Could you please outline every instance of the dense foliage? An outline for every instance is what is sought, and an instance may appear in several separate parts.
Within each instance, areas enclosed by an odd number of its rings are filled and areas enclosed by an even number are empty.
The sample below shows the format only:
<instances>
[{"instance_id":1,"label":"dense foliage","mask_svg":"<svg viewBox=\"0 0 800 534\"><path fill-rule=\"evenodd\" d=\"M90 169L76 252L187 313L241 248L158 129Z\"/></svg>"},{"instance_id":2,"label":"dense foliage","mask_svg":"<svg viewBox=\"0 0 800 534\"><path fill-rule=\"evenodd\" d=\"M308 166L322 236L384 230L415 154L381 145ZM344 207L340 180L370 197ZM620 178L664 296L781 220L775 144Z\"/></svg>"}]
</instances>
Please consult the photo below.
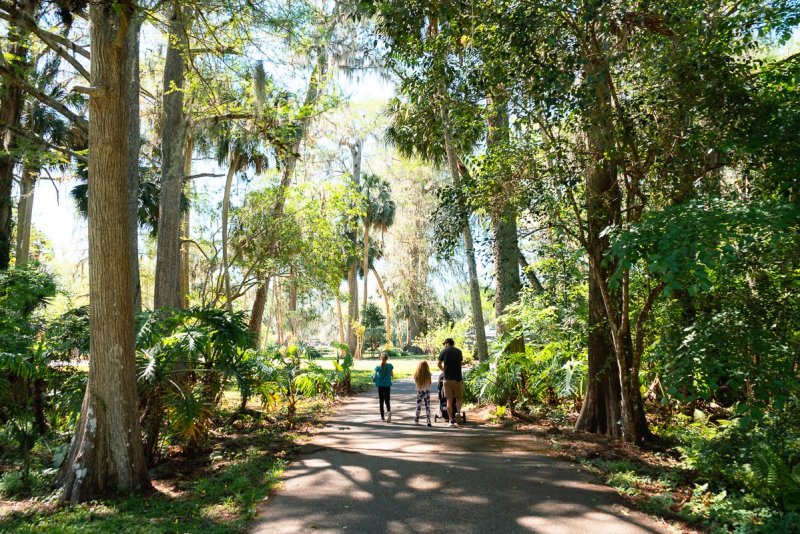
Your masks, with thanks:
<instances>
[{"instance_id":1,"label":"dense foliage","mask_svg":"<svg viewBox=\"0 0 800 534\"><path fill-rule=\"evenodd\" d=\"M519 210L519 249L533 258L527 270L529 285L496 321L510 328L496 344L493 357L470 372L467 391L476 400L495 403L522 417L573 414L579 428L642 443L655 432L673 438L698 479L697 496L743 495L726 513L693 504L681 512L697 520L756 529L773 521L789 526L796 517L797 421L791 414L800 390L798 379L800 278L797 138L787 137L800 119L797 92L800 62L787 44L799 23L797 2L746 2L728 6L670 0L659 2L456 2L379 0L363 2L363 12L378 18L378 31L388 43L387 59L400 78L397 100L391 104L390 138L405 150L442 165L448 141L461 167L453 182L439 189L438 238L448 251L458 239L458 207L492 219ZM592 414L599 402L617 395L616 419L601 424ZM503 254L494 239L495 268ZM508 350L521 335L525 349Z\"/></svg>"}]
</instances>

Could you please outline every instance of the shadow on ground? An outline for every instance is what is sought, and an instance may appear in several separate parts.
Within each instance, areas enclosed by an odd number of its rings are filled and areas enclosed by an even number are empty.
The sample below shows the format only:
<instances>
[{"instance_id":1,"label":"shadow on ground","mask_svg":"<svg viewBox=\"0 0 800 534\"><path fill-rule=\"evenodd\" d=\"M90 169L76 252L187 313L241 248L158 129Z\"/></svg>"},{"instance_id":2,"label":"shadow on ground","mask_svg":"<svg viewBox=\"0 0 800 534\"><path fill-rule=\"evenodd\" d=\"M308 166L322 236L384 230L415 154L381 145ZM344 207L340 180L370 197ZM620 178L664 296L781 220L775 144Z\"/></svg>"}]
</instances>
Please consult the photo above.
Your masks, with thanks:
<instances>
[{"instance_id":1,"label":"shadow on ground","mask_svg":"<svg viewBox=\"0 0 800 534\"><path fill-rule=\"evenodd\" d=\"M377 401L370 392L346 402L285 472L281 489L263 505L252 531L272 534L294 532L419 532L500 533L523 532L548 533L667 533L668 526L629 508L611 489L591 483L590 477L576 466L544 455L544 444L523 434L475 425L452 429L439 422L431 428L413 425L414 387L406 381L392 387L394 424L382 424L377 414Z\"/></svg>"}]
</instances>

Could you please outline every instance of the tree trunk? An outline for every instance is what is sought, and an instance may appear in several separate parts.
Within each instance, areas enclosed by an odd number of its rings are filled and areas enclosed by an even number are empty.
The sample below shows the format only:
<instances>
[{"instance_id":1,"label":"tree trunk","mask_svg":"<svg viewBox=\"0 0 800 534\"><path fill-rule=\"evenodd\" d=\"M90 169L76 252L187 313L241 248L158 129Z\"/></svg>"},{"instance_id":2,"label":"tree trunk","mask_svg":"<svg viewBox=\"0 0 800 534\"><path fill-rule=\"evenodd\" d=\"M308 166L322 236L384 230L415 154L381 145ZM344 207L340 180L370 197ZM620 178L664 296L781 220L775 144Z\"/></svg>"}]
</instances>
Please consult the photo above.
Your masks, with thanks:
<instances>
[{"instance_id":1,"label":"tree trunk","mask_svg":"<svg viewBox=\"0 0 800 534\"><path fill-rule=\"evenodd\" d=\"M284 343L283 325L282 308L282 300L281 291L280 278L276 276L275 281L275 287L274 289L276 301L276 325L277 341L278 345L283 345Z\"/></svg>"},{"instance_id":2,"label":"tree trunk","mask_svg":"<svg viewBox=\"0 0 800 534\"><path fill-rule=\"evenodd\" d=\"M353 164L352 175L353 173L353 180L356 184L360 184L360 177L362 161L362 156L363 140L360 138L356 138L354 142L347 143L350 150Z\"/></svg>"},{"instance_id":3,"label":"tree trunk","mask_svg":"<svg viewBox=\"0 0 800 534\"><path fill-rule=\"evenodd\" d=\"M485 327L482 308L482 301L480 293L474 249L470 225L468 220L466 220L463 232L469 273L470 284L470 296L473 324L475 328L476 339L475 344L475 357L480 363L488 358L488 347L485 335Z\"/></svg>"},{"instance_id":4,"label":"tree trunk","mask_svg":"<svg viewBox=\"0 0 800 534\"><path fill-rule=\"evenodd\" d=\"M587 389L579 417L575 425L576 429L617 438L621 436L619 422L621 418L621 395L618 369L601 293L596 278L598 274L590 265L589 277L588 355ZM589 228L590 243L596 242L598 229L590 223Z\"/></svg>"},{"instance_id":5,"label":"tree trunk","mask_svg":"<svg viewBox=\"0 0 800 534\"><path fill-rule=\"evenodd\" d=\"M522 287L519 272L518 261L516 211L510 208L504 214L492 216L492 223L494 239L493 250L495 265L496 288L495 301L495 317L500 318L505 312L507 306L517 301ZM509 341L504 351L510 353L525 352L524 337L520 334ZM516 321L507 319L502 322L498 321L498 334L504 334L514 331L517 326Z\"/></svg>"},{"instance_id":6,"label":"tree trunk","mask_svg":"<svg viewBox=\"0 0 800 534\"><path fill-rule=\"evenodd\" d=\"M130 108L126 37L134 7L131 2L96 1L90 5L91 31L91 81L93 89L89 102L89 192L88 199L91 329L89 374L80 416L69 451L57 478L57 484L64 488L62 500L75 503L110 494L115 491L130 492L150 487L142 448L137 399L134 345L134 322L128 226L128 152L119 148L128 146L128 125Z\"/></svg>"},{"instance_id":7,"label":"tree trunk","mask_svg":"<svg viewBox=\"0 0 800 534\"><path fill-rule=\"evenodd\" d=\"M0 270L5 270L9 268L12 243L13 219L12 212L13 201L12 196L13 174L16 158L13 154L16 142L16 135L13 130L19 127L24 101L24 95L19 85L7 81L2 88L3 95L0 104L0 137L2 141L2 151L0 151ZM9 23L7 56L8 68L13 69L16 75L27 79L27 75L18 71L27 72L30 67L28 63L28 47L27 38L29 33L17 18L13 18ZM20 17L33 16L39 4L39 0L21 0L17 5L19 9Z\"/></svg>"},{"instance_id":8,"label":"tree trunk","mask_svg":"<svg viewBox=\"0 0 800 534\"><path fill-rule=\"evenodd\" d=\"M284 166L277 203L274 209L274 213L281 214L283 209L283 203L285 199L285 191L290 184L296 164L301 144L303 140L314 113L310 112L302 117L295 126L295 137L292 143L290 151L281 159ZM328 65L327 42L333 34L331 26L328 32L325 43L317 47L317 59L311 74L303 105L307 109L312 110L316 108L325 85Z\"/></svg>"},{"instance_id":9,"label":"tree trunk","mask_svg":"<svg viewBox=\"0 0 800 534\"><path fill-rule=\"evenodd\" d=\"M613 369L608 360L615 357L617 382L614 386L598 380L599 384L613 389L587 395L584 402L601 397L612 399L618 388L621 399L619 430L607 432L631 442L638 442L640 434L637 427L634 403L640 394L632 389L631 368L625 346L624 333L620 331L622 312L622 303L619 291L612 291L608 282L616 266L604 261L609 245L608 237L601 235L604 229L621 224L621 193L617 179L616 162L607 155L613 152L614 144L609 128L611 124L610 96L602 71L602 66L588 61L585 79L592 81L596 99L596 110L586 129L586 145L590 159L587 164L586 178L587 212L587 253L589 257L589 297L590 335L603 336L604 340L590 340L588 361L589 365L588 375L591 380L600 378L605 371ZM588 423L600 408L589 407L581 407L587 415L578 419L577 425L588 424L587 428L575 426L580 429L590 430ZM609 333L611 338L611 353L607 352Z\"/></svg>"},{"instance_id":10,"label":"tree trunk","mask_svg":"<svg viewBox=\"0 0 800 534\"><path fill-rule=\"evenodd\" d=\"M134 313L139 313L142 308L142 301L138 246L138 230L139 222L138 213L140 178L139 171L139 157L141 140L140 127L141 127L139 98L140 90L140 67L139 54L142 17L136 14L131 21L126 41L128 49L129 88L130 112L128 138L128 215L129 219L128 234L128 241L131 254L132 288Z\"/></svg>"},{"instance_id":11,"label":"tree trunk","mask_svg":"<svg viewBox=\"0 0 800 534\"><path fill-rule=\"evenodd\" d=\"M34 417L34 424L37 432L42 436L47 430L47 424L45 414L45 389L46 383L43 378L35 378L32 383L32 406Z\"/></svg>"},{"instance_id":12,"label":"tree trunk","mask_svg":"<svg viewBox=\"0 0 800 534\"><path fill-rule=\"evenodd\" d=\"M29 260L30 254L30 241L32 221L32 213L36 181L38 173L38 169L33 169L27 164L23 167L20 183L20 195L18 205L17 228L17 234L15 258L15 265L20 266Z\"/></svg>"},{"instance_id":13,"label":"tree trunk","mask_svg":"<svg viewBox=\"0 0 800 534\"><path fill-rule=\"evenodd\" d=\"M480 362L488 358L488 348L485 336L485 325L483 316L480 289L469 217L464 206L457 206L458 211L462 212L462 229L468 266L470 297L473 324L476 336L475 347L475 356ZM452 131L448 113L444 103L440 102L438 111L440 117L446 155L454 186L458 191L461 181L459 162L452 138ZM437 37L439 33L437 15L432 13L428 32L431 37ZM447 98L448 94L444 82L439 79L438 96L442 99Z\"/></svg>"},{"instance_id":14,"label":"tree trunk","mask_svg":"<svg viewBox=\"0 0 800 534\"><path fill-rule=\"evenodd\" d=\"M485 335L485 325L483 316L481 296L474 249L468 213L462 213L462 229L468 266L470 298L473 325L475 329L475 356L478 361L484 361L488 356L488 347ZM461 180L458 160L453 144L448 117L444 107L440 105L440 115L442 119L442 124L446 153L451 174L455 188L459 189ZM463 206L458 206L457 209L464 210Z\"/></svg>"},{"instance_id":15,"label":"tree trunk","mask_svg":"<svg viewBox=\"0 0 800 534\"><path fill-rule=\"evenodd\" d=\"M259 284L254 302L252 308L249 324L249 330L254 333L256 340L260 339L264 311L266 306L269 283L269 277L263 283Z\"/></svg>"},{"instance_id":16,"label":"tree trunk","mask_svg":"<svg viewBox=\"0 0 800 534\"><path fill-rule=\"evenodd\" d=\"M364 223L364 246L362 270L363 272L363 294L362 313L367 304L368 300L369 256L369 230L370 222L368 218L365 218Z\"/></svg>"},{"instance_id":17,"label":"tree trunk","mask_svg":"<svg viewBox=\"0 0 800 534\"><path fill-rule=\"evenodd\" d=\"M545 291L541 283L536 274L529 265L525 257L522 252L518 250L518 259L519 265L523 273L526 277L532 288L538 293Z\"/></svg>"},{"instance_id":18,"label":"tree trunk","mask_svg":"<svg viewBox=\"0 0 800 534\"><path fill-rule=\"evenodd\" d=\"M357 339L352 326L354 322L358 321L359 316L358 295L357 266L356 261L351 261L348 271L348 285L349 291L348 314L348 323L347 327L348 337L348 345L352 354L355 354L357 347Z\"/></svg>"},{"instance_id":19,"label":"tree trunk","mask_svg":"<svg viewBox=\"0 0 800 534\"><path fill-rule=\"evenodd\" d=\"M190 270L190 248L191 244L187 241L191 239L191 212L192 182L187 180L184 186L184 195L189 201L188 205L181 218L181 244L180 267L180 307L184 309L189 308L189 294L191 289ZM190 176L192 167L192 157L194 145L194 137L191 125L187 120L187 125L185 157L184 176Z\"/></svg>"},{"instance_id":20,"label":"tree trunk","mask_svg":"<svg viewBox=\"0 0 800 534\"><path fill-rule=\"evenodd\" d=\"M379 290L384 299L385 311L385 320L386 340L387 344L392 345L391 319L390 316L390 303L388 294L376 269L373 266L372 270L378 285Z\"/></svg>"},{"instance_id":21,"label":"tree trunk","mask_svg":"<svg viewBox=\"0 0 800 534\"><path fill-rule=\"evenodd\" d=\"M409 337L408 345L413 345L414 341L422 332L422 320L418 314L417 310L412 310L409 316L407 325L408 327L408 339Z\"/></svg>"},{"instance_id":22,"label":"tree trunk","mask_svg":"<svg viewBox=\"0 0 800 534\"><path fill-rule=\"evenodd\" d=\"M499 204L492 209L490 215L493 232L493 252L495 268L495 318L499 319L503 314L507 306L517 301L522 287L519 273L516 210L508 200L503 199L505 176L497 176ZM487 122L487 149L502 148L508 142L508 106L506 100L490 95L487 99L489 114ZM520 334L511 339L504 350L508 353L525 353L524 337ZM515 320L497 321L498 334L506 334L515 330L517 325Z\"/></svg>"},{"instance_id":23,"label":"tree trunk","mask_svg":"<svg viewBox=\"0 0 800 534\"><path fill-rule=\"evenodd\" d=\"M154 298L154 308L180 307L180 262L181 258L180 233L181 219L180 204L184 181L186 137L186 120L184 106L185 55L188 51L186 40L186 27L180 1L173 0L163 81L162 154L161 183L159 201L158 235ZM230 296L226 275L226 296Z\"/></svg>"},{"instance_id":24,"label":"tree trunk","mask_svg":"<svg viewBox=\"0 0 800 534\"><path fill-rule=\"evenodd\" d=\"M289 289L288 294L289 300L288 304L289 320L290 333L292 342L296 343L299 338L298 331L297 316L297 285L296 274L292 268L289 277Z\"/></svg>"},{"instance_id":25,"label":"tree trunk","mask_svg":"<svg viewBox=\"0 0 800 534\"><path fill-rule=\"evenodd\" d=\"M469 219L469 215L464 213L462 223L462 228L468 267L470 300L473 325L475 329L475 356L478 361L484 361L488 356L488 346L486 340L481 297L474 249ZM458 161L453 149L451 137L447 123L443 120L445 132L445 145L451 173L456 188L460 187L460 172L458 166ZM446 115L443 110L442 116Z\"/></svg>"},{"instance_id":26,"label":"tree trunk","mask_svg":"<svg viewBox=\"0 0 800 534\"><path fill-rule=\"evenodd\" d=\"M229 169L226 178L222 210L222 241L223 273L224 287L226 299L226 309L232 312L228 251L228 224L230 205L230 199L233 179L238 168L241 157L237 154L231 154L229 157Z\"/></svg>"},{"instance_id":27,"label":"tree trunk","mask_svg":"<svg viewBox=\"0 0 800 534\"><path fill-rule=\"evenodd\" d=\"M343 320L343 315L341 302L337 294L336 300L338 321L338 337L340 345L345 345L345 332Z\"/></svg>"}]
</instances>

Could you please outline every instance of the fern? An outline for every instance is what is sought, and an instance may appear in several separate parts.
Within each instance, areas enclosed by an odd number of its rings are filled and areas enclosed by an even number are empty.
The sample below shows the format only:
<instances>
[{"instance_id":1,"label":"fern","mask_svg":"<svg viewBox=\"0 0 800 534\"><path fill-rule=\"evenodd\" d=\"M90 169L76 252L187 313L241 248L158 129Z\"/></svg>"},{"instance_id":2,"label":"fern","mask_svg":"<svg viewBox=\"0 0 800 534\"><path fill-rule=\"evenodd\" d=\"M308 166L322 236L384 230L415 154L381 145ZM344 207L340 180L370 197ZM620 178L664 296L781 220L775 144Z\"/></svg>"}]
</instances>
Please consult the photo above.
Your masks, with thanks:
<instances>
[{"instance_id":1,"label":"fern","mask_svg":"<svg viewBox=\"0 0 800 534\"><path fill-rule=\"evenodd\" d=\"M779 454L767 445L761 445L753 454L752 462L745 466L746 481L747 485L773 502L783 506L790 510L800 510L800 464L790 467Z\"/></svg>"},{"instance_id":2,"label":"fern","mask_svg":"<svg viewBox=\"0 0 800 534\"><path fill-rule=\"evenodd\" d=\"M33 377L35 372L35 367L25 356L18 354L13 354L4 352L0 352L0 372L4 373L8 373L14 376L24 379L29 379Z\"/></svg>"},{"instance_id":3,"label":"fern","mask_svg":"<svg viewBox=\"0 0 800 534\"><path fill-rule=\"evenodd\" d=\"M203 446L213 422L213 412L209 406L202 401L202 395L191 392L182 397L172 397L168 410L171 431L182 439L181 440L195 446Z\"/></svg>"}]
</instances>

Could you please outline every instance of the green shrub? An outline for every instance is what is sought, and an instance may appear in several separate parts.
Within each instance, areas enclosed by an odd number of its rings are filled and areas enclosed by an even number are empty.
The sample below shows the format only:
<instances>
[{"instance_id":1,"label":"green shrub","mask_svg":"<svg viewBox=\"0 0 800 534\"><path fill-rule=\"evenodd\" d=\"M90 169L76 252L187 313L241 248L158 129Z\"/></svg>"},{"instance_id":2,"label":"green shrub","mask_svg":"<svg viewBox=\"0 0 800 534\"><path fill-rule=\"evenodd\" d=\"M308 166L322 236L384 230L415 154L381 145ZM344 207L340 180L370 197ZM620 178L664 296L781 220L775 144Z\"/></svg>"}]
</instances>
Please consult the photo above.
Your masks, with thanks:
<instances>
[{"instance_id":1,"label":"green shrub","mask_svg":"<svg viewBox=\"0 0 800 534\"><path fill-rule=\"evenodd\" d=\"M646 501L642 502L639 506L643 511L654 514L665 515L672 515L672 507L676 504L671 493L663 493L656 495L651 495Z\"/></svg>"},{"instance_id":2,"label":"green shrub","mask_svg":"<svg viewBox=\"0 0 800 534\"><path fill-rule=\"evenodd\" d=\"M333 394L333 383L331 375L312 361L304 357L303 353L295 346L291 345L283 349L271 349L258 355L258 372L257 376L258 390L264 404L276 406L280 405L285 410L287 422L294 425L298 402L302 399ZM348 352L350 366L346 370L344 365L340 365L342 374L346 376L352 364L352 360Z\"/></svg>"},{"instance_id":3,"label":"green shrub","mask_svg":"<svg viewBox=\"0 0 800 534\"><path fill-rule=\"evenodd\" d=\"M7 497L13 497L21 495L27 491L27 485L23 480L23 474L19 471L12 471L4 474L0 479L0 496Z\"/></svg>"},{"instance_id":4,"label":"green shrub","mask_svg":"<svg viewBox=\"0 0 800 534\"><path fill-rule=\"evenodd\" d=\"M566 350L564 345L559 343L551 343L538 350L532 346L528 346L525 353L506 354L502 352L495 352L489 360L471 370L465 379L465 394L470 401L507 405L516 412L531 414L547 413L560 422L566 422L570 410L565 407L558 407L558 401L570 401L577 402L585 386L586 370L586 362L576 358L576 355Z\"/></svg>"},{"instance_id":5,"label":"green shrub","mask_svg":"<svg viewBox=\"0 0 800 534\"><path fill-rule=\"evenodd\" d=\"M465 359L471 358L471 352L467 347L467 334L472 329L470 318L466 318L459 321L440 324L433 328L429 329L425 335L415 338L414 342L426 353L432 355L438 355L442 349L444 341L449 338L454 340L455 346L461 349Z\"/></svg>"}]
</instances>

